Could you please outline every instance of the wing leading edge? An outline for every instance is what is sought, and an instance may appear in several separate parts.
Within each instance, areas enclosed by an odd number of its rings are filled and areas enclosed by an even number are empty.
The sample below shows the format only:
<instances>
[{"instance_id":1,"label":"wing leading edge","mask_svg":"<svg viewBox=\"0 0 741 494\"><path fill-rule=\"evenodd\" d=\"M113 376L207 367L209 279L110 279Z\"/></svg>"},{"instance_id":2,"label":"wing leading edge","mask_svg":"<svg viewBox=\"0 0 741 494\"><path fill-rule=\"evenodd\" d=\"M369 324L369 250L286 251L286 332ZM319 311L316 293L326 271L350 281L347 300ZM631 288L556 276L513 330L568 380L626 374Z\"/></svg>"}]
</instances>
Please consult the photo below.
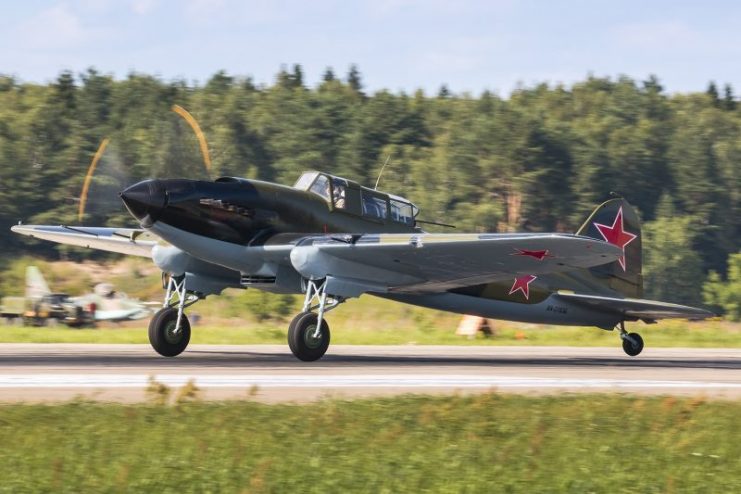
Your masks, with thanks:
<instances>
[{"instance_id":1,"label":"wing leading edge","mask_svg":"<svg viewBox=\"0 0 741 494\"><path fill-rule=\"evenodd\" d=\"M159 238L143 230L137 229L89 227L51 226L42 225L16 225L11 228L13 232L35 238L71 245L124 254L151 258L153 247L159 243Z\"/></svg>"}]
</instances>

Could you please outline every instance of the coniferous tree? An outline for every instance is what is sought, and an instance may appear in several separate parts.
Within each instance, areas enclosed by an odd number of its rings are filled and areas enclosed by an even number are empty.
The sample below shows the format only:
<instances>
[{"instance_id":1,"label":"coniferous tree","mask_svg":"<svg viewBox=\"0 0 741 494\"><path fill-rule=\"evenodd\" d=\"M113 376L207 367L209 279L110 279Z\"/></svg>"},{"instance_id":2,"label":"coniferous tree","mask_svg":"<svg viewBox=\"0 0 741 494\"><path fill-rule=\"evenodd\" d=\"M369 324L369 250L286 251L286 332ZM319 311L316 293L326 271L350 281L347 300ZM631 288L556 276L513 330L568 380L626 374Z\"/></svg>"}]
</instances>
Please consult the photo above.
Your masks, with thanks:
<instances>
[{"instance_id":1,"label":"coniferous tree","mask_svg":"<svg viewBox=\"0 0 741 494\"><path fill-rule=\"evenodd\" d=\"M362 85L360 72L355 64L350 67L347 78L347 82L350 87L357 93L362 95Z\"/></svg>"},{"instance_id":2,"label":"coniferous tree","mask_svg":"<svg viewBox=\"0 0 741 494\"><path fill-rule=\"evenodd\" d=\"M192 112L207 137L214 175L237 175L290 183L306 168L326 170L372 186L385 159L392 156L380 187L406 195L423 209L422 217L457 224L460 230L486 231L516 229L575 231L592 209L615 189L638 207L647 229L646 249L676 249L693 266L699 256L702 271L716 270L720 279L728 279L726 261L738 248L741 230L741 119L731 87L724 85L722 97L713 82L708 93L668 94L654 75L644 81L590 77L571 86L525 85L503 98L485 90L479 97L451 92L446 85L429 98L420 90L412 95L382 91L364 95L359 71L354 65L342 81L328 68L317 87L308 88L300 65L281 69L274 84L265 86L218 71L202 86L191 87L182 81L167 82L144 74L132 74L118 81L91 68L78 76L64 72L50 85L27 84L0 75L0 247L11 254L18 245L53 257L59 250L52 243L29 244L8 230L18 220L58 223L74 221L84 173L103 137L112 139L94 178L88 218L93 225L136 226L124 210L107 211L98 199L127 184L161 175L205 178L203 161L192 129L170 109L176 103ZM647 254L647 288L661 287L661 277L682 271L672 256ZM687 300L698 300L701 289L678 275L684 285L674 287ZM672 221L679 222L686 231L678 234Z\"/></svg>"},{"instance_id":3,"label":"coniferous tree","mask_svg":"<svg viewBox=\"0 0 741 494\"><path fill-rule=\"evenodd\" d=\"M710 98L712 103L714 107L720 107L720 102L719 93L716 85L714 81L711 81L708 86L706 93Z\"/></svg>"},{"instance_id":4,"label":"coniferous tree","mask_svg":"<svg viewBox=\"0 0 741 494\"><path fill-rule=\"evenodd\" d=\"M322 77L323 82L330 82L335 80L335 76L334 72L331 67L327 67Z\"/></svg>"},{"instance_id":5,"label":"coniferous tree","mask_svg":"<svg viewBox=\"0 0 741 494\"><path fill-rule=\"evenodd\" d=\"M293 84L295 88L300 88L304 86L304 81L303 70L300 64L294 64L292 78Z\"/></svg>"},{"instance_id":6,"label":"coniferous tree","mask_svg":"<svg viewBox=\"0 0 741 494\"><path fill-rule=\"evenodd\" d=\"M724 89L723 107L725 110L732 111L736 109L736 103L731 84L725 84Z\"/></svg>"},{"instance_id":7,"label":"coniferous tree","mask_svg":"<svg viewBox=\"0 0 741 494\"><path fill-rule=\"evenodd\" d=\"M653 74L651 74L648 79L643 82L643 86L646 91L650 91L658 93L662 93L664 89L659 80L657 76Z\"/></svg>"},{"instance_id":8,"label":"coniferous tree","mask_svg":"<svg viewBox=\"0 0 741 494\"><path fill-rule=\"evenodd\" d=\"M643 269L645 293L646 298L696 306L702 302L701 292L702 288L702 272L701 259L692 248L690 218L674 218L665 218L644 224L643 228L644 256Z\"/></svg>"}]
</instances>

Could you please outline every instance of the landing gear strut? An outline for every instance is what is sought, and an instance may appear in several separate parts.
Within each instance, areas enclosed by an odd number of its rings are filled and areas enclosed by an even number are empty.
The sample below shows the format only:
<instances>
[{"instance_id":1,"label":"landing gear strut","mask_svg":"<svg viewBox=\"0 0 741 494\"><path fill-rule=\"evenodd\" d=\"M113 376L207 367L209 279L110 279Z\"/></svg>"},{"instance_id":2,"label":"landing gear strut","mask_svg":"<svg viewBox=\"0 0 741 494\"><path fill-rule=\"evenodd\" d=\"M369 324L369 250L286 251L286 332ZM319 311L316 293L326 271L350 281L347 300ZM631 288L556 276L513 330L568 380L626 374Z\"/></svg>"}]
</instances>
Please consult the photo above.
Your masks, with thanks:
<instances>
[{"instance_id":1,"label":"landing gear strut","mask_svg":"<svg viewBox=\"0 0 741 494\"><path fill-rule=\"evenodd\" d=\"M330 341L330 332L328 323L324 319L325 313L335 308L345 300L340 297L328 297L326 290L326 280L306 280L306 295L303 310L291 321L288 331L288 345L294 355L300 360L309 362L318 360L324 355L328 348Z\"/></svg>"},{"instance_id":2,"label":"landing gear strut","mask_svg":"<svg viewBox=\"0 0 741 494\"><path fill-rule=\"evenodd\" d=\"M645 346L642 338L638 333L628 333L625 328L624 321L621 321L618 326L624 352L630 356L636 356L640 354Z\"/></svg>"},{"instance_id":3,"label":"landing gear strut","mask_svg":"<svg viewBox=\"0 0 741 494\"><path fill-rule=\"evenodd\" d=\"M150 343L154 350L162 356L173 357L183 352L188 345L191 333L191 328L187 317L184 312L185 308L193 304L199 300L198 296L192 293L188 293L186 289L185 276L169 277L167 281L167 289L163 308L158 311L150 321L148 333Z\"/></svg>"}]
</instances>

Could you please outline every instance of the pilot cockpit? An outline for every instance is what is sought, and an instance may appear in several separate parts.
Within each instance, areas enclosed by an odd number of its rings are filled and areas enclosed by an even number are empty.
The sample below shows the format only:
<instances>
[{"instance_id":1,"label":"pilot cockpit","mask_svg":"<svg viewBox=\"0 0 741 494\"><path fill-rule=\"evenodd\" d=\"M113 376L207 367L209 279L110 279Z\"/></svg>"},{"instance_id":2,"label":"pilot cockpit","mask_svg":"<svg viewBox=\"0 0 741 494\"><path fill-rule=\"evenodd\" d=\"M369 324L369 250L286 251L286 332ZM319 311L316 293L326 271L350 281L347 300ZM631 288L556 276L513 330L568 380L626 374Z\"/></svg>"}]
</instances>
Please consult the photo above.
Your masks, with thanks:
<instances>
[{"instance_id":1,"label":"pilot cockpit","mask_svg":"<svg viewBox=\"0 0 741 494\"><path fill-rule=\"evenodd\" d=\"M385 193L361 186L357 183L346 179L314 171L303 173L295 184L294 188L314 193L323 198L333 211L340 211L362 217L377 222L390 222L413 226L419 210L415 205L402 197Z\"/></svg>"}]
</instances>

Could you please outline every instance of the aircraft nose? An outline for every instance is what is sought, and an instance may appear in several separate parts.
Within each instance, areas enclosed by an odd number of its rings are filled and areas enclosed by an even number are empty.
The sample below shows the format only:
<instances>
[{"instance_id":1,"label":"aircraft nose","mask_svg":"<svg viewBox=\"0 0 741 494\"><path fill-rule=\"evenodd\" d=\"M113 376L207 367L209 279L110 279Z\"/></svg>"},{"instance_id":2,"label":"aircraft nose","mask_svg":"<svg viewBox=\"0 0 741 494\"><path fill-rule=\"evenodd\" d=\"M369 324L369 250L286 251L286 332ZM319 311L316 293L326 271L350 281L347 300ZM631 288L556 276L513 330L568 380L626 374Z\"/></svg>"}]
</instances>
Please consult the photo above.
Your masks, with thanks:
<instances>
[{"instance_id":1,"label":"aircraft nose","mask_svg":"<svg viewBox=\"0 0 741 494\"><path fill-rule=\"evenodd\" d=\"M159 180L146 180L133 185L121 192L120 196L124 204L131 214L145 226L151 226L159 217L166 205L167 201L167 192L163 183Z\"/></svg>"}]
</instances>

